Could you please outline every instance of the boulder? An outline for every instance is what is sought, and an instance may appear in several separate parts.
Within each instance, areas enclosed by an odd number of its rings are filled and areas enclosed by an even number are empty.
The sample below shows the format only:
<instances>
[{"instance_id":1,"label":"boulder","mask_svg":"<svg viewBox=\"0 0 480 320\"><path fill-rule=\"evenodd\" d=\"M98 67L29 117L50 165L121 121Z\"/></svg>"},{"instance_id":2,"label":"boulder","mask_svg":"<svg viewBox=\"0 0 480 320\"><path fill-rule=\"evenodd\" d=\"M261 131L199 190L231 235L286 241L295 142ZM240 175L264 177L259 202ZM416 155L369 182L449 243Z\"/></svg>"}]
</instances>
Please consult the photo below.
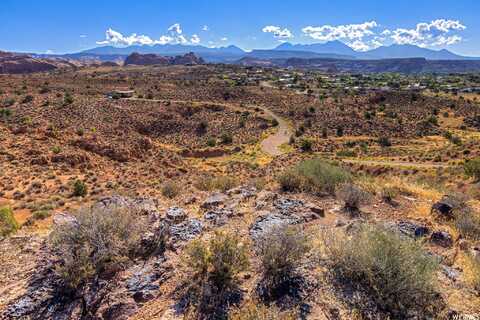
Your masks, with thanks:
<instances>
[{"instance_id":1,"label":"boulder","mask_svg":"<svg viewBox=\"0 0 480 320\"><path fill-rule=\"evenodd\" d=\"M169 228L170 233L170 237L174 245L178 242L191 240L195 238L200 235L203 230L203 225L201 221L197 219L190 219L181 223L172 225Z\"/></svg>"},{"instance_id":2,"label":"boulder","mask_svg":"<svg viewBox=\"0 0 480 320\"><path fill-rule=\"evenodd\" d=\"M183 221L186 219L187 215L186 211L183 209L179 207L169 207L171 208L167 209L166 216L167 220L174 223L178 223Z\"/></svg>"},{"instance_id":3,"label":"boulder","mask_svg":"<svg viewBox=\"0 0 480 320\"><path fill-rule=\"evenodd\" d=\"M210 196L201 204L201 208L206 209L210 209L216 207L225 203L229 198L226 194L220 193L215 193Z\"/></svg>"},{"instance_id":4,"label":"boulder","mask_svg":"<svg viewBox=\"0 0 480 320\"><path fill-rule=\"evenodd\" d=\"M448 232L444 231L435 231L437 232L433 232L430 238L430 241L435 244L447 248L447 247L451 247L453 244L453 240L451 236Z\"/></svg>"}]
</instances>

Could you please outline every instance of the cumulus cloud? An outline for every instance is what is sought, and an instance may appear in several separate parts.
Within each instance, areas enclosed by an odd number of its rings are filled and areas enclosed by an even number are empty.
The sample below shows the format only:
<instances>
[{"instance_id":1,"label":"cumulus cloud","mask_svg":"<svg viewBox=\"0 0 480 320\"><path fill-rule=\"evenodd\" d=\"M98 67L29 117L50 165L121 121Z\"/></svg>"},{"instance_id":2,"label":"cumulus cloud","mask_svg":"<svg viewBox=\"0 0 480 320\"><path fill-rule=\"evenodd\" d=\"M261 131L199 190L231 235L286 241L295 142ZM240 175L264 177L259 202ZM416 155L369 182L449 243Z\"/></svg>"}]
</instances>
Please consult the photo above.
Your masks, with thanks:
<instances>
[{"instance_id":1,"label":"cumulus cloud","mask_svg":"<svg viewBox=\"0 0 480 320\"><path fill-rule=\"evenodd\" d=\"M197 34L193 34L190 41L193 44L199 44L201 40L200 39L198 35Z\"/></svg>"},{"instance_id":2,"label":"cumulus cloud","mask_svg":"<svg viewBox=\"0 0 480 320\"><path fill-rule=\"evenodd\" d=\"M205 25L202 27L202 31L209 31L209 27L206 25Z\"/></svg>"},{"instance_id":3,"label":"cumulus cloud","mask_svg":"<svg viewBox=\"0 0 480 320\"><path fill-rule=\"evenodd\" d=\"M146 35L139 35L135 33L128 36L124 35L121 33L110 28L106 31L105 36L105 40L95 42L99 45L127 46L136 45L154 45L158 44L162 45L169 44L190 44L199 44L201 41L200 37L196 34L193 34L189 39L184 35L180 24L176 23L168 28L167 31L171 31L169 35L162 35L157 39L153 39Z\"/></svg>"},{"instance_id":4,"label":"cumulus cloud","mask_svg":"<svg viewBox=\"0 0 480 320\"><path fill-rule=\"evenodd\" d=\"M228 41L228 38L227 37L223 37L219 40L224 41Z\"/></svg>"},{"instance_id":5,"label":"cumulus cloud","mask_svg":"<svg viewBox=\"0 0 480 320\"><path fill-rule=\"evenodd\" d=\"M303 28L302 31L304 34L316 40L324 41L343 40L351 40L353 41L360 40L367 36L373 35L375 32L371 30L378 26L376 21L371 21L369 22L365 22L361 24L354 24L331 26L332 25L314 26L308 26Z\"/></svg>"},{"instance_id":6,"label":"cumulus cloud","mask_svg":"<svg viewBox=\"0 0 480 320\"><path fill-rule=\"evenodd\" d=\"M282 29L281 27L277 26L269 25L271 26L266 26L261 30L265 33L272 33L275 38L282 39L286 39L291 38L294 36L293 35L289 29L285 28Z\"/></svg>"},{"instance_id":7,"label":"cumulus cloud","mask_svg":"<svg viewBox=\"0 0 480 320\"><path fill-rule=\"evenodd\" d=\"M181 25L178 23L176 23L172 25L168 28L168 31L170 31L177 34L182 34L182 32Z\"/></svg>"},{"instance_id":8,"label":"cumulus cloud","mask_svg":"<svg viewBox=\"0 0 480 320\"><path fill-rule=\"evenodd\" d=\"M83 34L78 37L82 38L86 38L88 36Z\"/></svg>"},{"instance_id":9,"label":"cumulus cloud","mask_svg":"<svg viewBox=\"0 0 480 320\"><path fill-rule=\"evenodd\" d=\"M416 25L415 29L410 29L398 28L392 31L391 38L396 44L407 44L416 45L422 47L430 46L449 45L456 43L462 40L461 36L453 33L465 30L467 27L457 20L437 19L429 23L421 22Z\"/></svg>"}]
</instances>

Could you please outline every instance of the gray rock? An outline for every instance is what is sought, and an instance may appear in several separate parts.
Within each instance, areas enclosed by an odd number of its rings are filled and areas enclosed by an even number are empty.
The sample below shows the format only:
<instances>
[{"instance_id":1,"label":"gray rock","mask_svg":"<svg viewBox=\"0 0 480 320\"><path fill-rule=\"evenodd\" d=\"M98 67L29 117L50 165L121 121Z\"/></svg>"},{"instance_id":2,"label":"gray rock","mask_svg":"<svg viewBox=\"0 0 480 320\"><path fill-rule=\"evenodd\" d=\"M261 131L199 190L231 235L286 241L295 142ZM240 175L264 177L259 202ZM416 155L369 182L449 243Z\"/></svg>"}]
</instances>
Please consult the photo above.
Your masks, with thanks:
<instances>
[{"instance_id":1,"label":"gray rock","mask_svg":"<svg viewBox=\"0 0 480 320\"><path fill-rule=\"evenodd\" d=\"M212 222L214 225L219 226L223 225L227 223L228 218L231 218L234 214L233 210L229 209L213 209L215 210L210 210L206 212L204 216L205 220Z\"/></svg>"},{"instance_id":2,"label":"gray rock","mask_svg":"<svg viewBox=\"0 0 480 320\"><path fill-rule=\"evenodd\" d=\"M170 236L174 243L178 241L186 241L191 240L195 238L200 235L203 230L203 225L201 221L197 219L191 219L183 222L179 224L175 224L170 226Z\"/></svg>"},{"instance_id":3,"label":"gray rock","mask_svg":"<svg viewBox=\"0 0 480 320\"><path fill-rule=\"evenodd\" d=\"M453 240L451 236L448 232L444 231L437 231L432 233L430 240L433 243L441 246L447 248L447 247L451 247L453 244Z\"/></svg>"},{"instance_id":4,"label":"gray rock","mask_svg":"<svg viewBox=\"0 0 480 320\"><path fill-rule=\"evenodd\" d=\"M210 209L216 207L225 203L225 201L227 201L229 197L225 194L221 193L215 193L210 196L202 203L201 208L206 209Z\"/></svg>"},{"instance_id":5,"label":"gray rock","mask_svg":"<svg viewBox=\"0 0 480 320\"><path fill-rule=\"evenodd\" d=\"M460 271L444 265L442 265L442 271L450 280L457 282L460 277Z\"/></svg>"},{"instance_id":6,"label":"gray rock","mask_svg":"<svg viewBox=\"0 0 480 320\"><path fill-rule=\"evenodd\" d=\"M428 227L409 221L400 221L396 226L399 231L403 234L413 238L426 236L429 232L429 231Z\"/></svg>"},{"instance_id":7,"label":"gray rock","mask_svg":"<svg viewBox=\"0 0 480 320\"><path fill-rule=\"evenodd\" d=\"M177 223L181 222L185 220L187 216L187 214L185 210L179 207L171 207L167 210L166 214L166 218L170 221L176 223Z\"/></svg>"},{"instance_id":8,"label":"gray rock","mask_svg":"<svg viewBox=\"0 0 480 320\"><path fill-rule=\"evenodd\" d=\"M250 235L255 241L259 240L268 232L273 228L285 225L291 225L301 223L303 220L299 217L293 215L289 216L278 213L266 213L268 214L258 217L257 219L251 227L250 230Z\"/></svg>"}]
</instances>

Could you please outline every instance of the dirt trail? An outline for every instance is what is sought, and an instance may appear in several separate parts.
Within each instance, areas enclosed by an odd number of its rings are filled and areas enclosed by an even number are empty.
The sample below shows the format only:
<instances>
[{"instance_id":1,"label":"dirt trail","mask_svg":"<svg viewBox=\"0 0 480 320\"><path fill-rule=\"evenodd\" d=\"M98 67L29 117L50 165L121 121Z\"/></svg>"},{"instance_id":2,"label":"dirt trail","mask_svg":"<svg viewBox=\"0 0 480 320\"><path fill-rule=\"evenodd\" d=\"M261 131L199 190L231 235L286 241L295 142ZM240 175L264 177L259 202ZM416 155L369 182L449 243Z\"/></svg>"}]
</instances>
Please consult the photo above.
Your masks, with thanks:
<instances>
[{"instance_id":1,"label":"dirt trail","mask_svg":"<svg viewBox=\"0 0 480 320\"><path fill-rule=\"evenodd\" d=\"M266 107L256 106L251 106L248 108L257 108L261 110L268 116L274 119L278 122L277 131L272 135L268 137L261 142L261 147L262 151L272 156L278 156L284 153L280 148L281 145L288 143L292 132L290 125L282 118L278 116ZM185 103L186 102L203 104L204 103L210 103L212 102L192 101L171 100L161 99L130 98L128 100L163 102ZM223 103L219 103L215 102L216 105L220 105L238 110L242 108L235 105Z\"/></svg>"},{"instance_id":2,"label":"dirt trail","mask_svg":"<svg viewBox=\"0 0 480 320\"><path fill-rule=\"evenodd\" d=\"M289 142L290 137L292 134L291 129L288 123L282 118L278 116L268 109L266 108L259 108L262 110L268 115L274 119L278 122L277 131L272 135L271 135L262 141L261 144L262 151L272 156L278 156L284 153L279 147L284 144Z\"/></svg>"}]
</instances>

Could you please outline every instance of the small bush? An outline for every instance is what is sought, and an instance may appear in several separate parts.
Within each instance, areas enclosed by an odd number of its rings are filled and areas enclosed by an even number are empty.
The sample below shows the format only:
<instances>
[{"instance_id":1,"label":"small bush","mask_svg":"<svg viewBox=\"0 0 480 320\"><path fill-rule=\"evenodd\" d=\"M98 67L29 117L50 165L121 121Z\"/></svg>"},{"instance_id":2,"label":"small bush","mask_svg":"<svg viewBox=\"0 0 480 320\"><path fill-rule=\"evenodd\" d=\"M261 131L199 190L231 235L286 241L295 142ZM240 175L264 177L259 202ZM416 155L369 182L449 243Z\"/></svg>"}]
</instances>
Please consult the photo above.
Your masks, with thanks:
<instances>
[{"instance_id":1,"label":"small bush","mask_svg":"<svg viewBox=\"0 0 480 320\"><path fill-rule=\"evenodd\" d=\"M41 210L33 212L33 218L36 220L43 220L51 216L51 214L49 210Z\"/></svg>"},{"instance_id":2,"label":"small bush","mask_svg":"<svg viewBox=\"0 0 480 320\"><path fill-rule=\"evenodd\" d=\"M467 212L461 213L456 215L455 222L455 226L456 228L462 236L468 239L476 240L480 240L480 216L473 212Z\"/></svg>"},{"instance_id":3,"label":"small bush","mask_svg":"<svg viewBox=\"0 0 480 320\"><path fill-rule=\"evenodd\" d=\"M199 178L196 182L195 187L200 190L205 191L209 191L218 190L224 192L237 186L238 184L237 180L233 178L226 176L220 176L218 177L205 177Z\"/></svg>"},{"instance_id":4,"label":"small bush","mask_svg":"<svg viewBox=\"0 0 480 320\"><path fill-rule=\"evenodd\" d=\"M343 201L345 209L349 211L354 212L358 211L361 205L368 203L370 199L370 195L359 187L355 185L350 183L345 183L347 184L342 185L336 193L337 197L342 201Z\"/></svg>"},{"instance_id":5,"label":"small bush","mask_svg":"<svg viewBox=\"0 0 480 320\"><path fill-rule=\"evenodd\" d=\"M433 305L436 300L435 287L436 271L438 267L438 261L424 250L421 243L410 239L406 239L392 231L378 226L363 227L349 236L342 234L327 234L324 238L324 246L327 256L331 261L334 274L340 282L359 287L368 292L379 308L389 313L395 318L405 318L410 312L415 310L420 315L424 315L431 311Z\"/></svg>"},{"instance_id":6,"label":"small bush","mask_svg":"<svg viewBox=\"0 0 480 320\"><path fill-rule=\"evenodd\" d=\"M302 191L316 193L325 193L334 194L336 186L351 180L351 176L348 172L341 168L328 163L320 159L309 159L301 162L292 168L287 170L278 177L278 181L284 191Z\"/></svg>"},{"instance_id":7,"label":"small bush","mask_svg":"<svg viewBox=\"0 0 480 320\"><path fill-rule=\"evenodd\" d=\"M471 177L478 181L479 179L480 181L480 158L475 158L477 159L472 159L470 160L465 162L464 166L464 170L465 174L469 177Z\"/></svg>"},{"instance_id":8,"label":"small bush","mask_svg":"<svg viewBox=\"0 0 480 320\"><path fill-rule=\"evenodd\" d=\"M209 137L207 140L206 145L207 143L207 146L211 147L215 147L216 143L216 139L212 137Z\"/></svg>"},{"instance_id":9,"label":"small bush","mask_svg":"<svg viewBox=\"0 0 480 320\"><path fill-rule=\"evenodd\" d=\"M123 209L110 210L91 207L83 209L76 213L74 222L54 225L49 241L50 246L55 254L63 260L57 265L56 272L65 282L68 287L75 289L90 278L103 272L113 272L123 268L127 262L141 253L141 241L147 225L147 216L131 210Z\"/></svg>"},{"instance_id":10,"label":"small bush","mask_svg":"<svg viewBox=\"0 0 480 320\"><path fill-rule=\"evenodd\" d=\"M262 304L258 302L252 301L248 301L242 306L231 311L228 319L235 320L294 320L298 318L295 313L291 311L282 311L278 308L274 306L269 307Z\"/></svg>"},{"instance_id":11,"label":"small bush","mask_svg":"<svg viewBox=\"0 0 480 320\"><path fill-rule=\"evenodd\" d=\"M385 186L381 189L380 194L380 195L383 201L384 201L391 204L398 195L400 191L398 188L391 186Z\"/></svg>"},{"instance_id":12,"label":"small bush","mask_svg":"<svg viewBox=\"0 0 480 320\"><path fill-rule=\"evenodd\" d=\"M73 185L73 196L79 197L83 197L87 195L87 188L86 184L82 181L80 180L76 180Z\"/></svg>"},{"instance_id":13,"label":"small bush","mask_svg":"<svg viewBox=\"0 0 480 320\"><path fill-rule=\"evenodd\" d=\"M302 139L300 142L300 149L304 152L308 152L312 150L312 140L308 139Z\"/></svg>"},{"instance_id":14,"label":"small bush","mask_svg":"<svg viewBox=\"0 0 480 320\"><path fill-rule=\"evenodd\" d=\"M186 262L190 269L196 276L197 279L202 279L213 284L218 288L224 288L229 286L236 281L239 273L246 270L249 265L248 256L248 251L247 247L241 240L237 234L217 231L214 236L209 241L195 240L186 248Z\"/></svg>"},{"instance_id":15,"label":"small bush","mask_svg":"<svg viewBox=\"0 0 480 320\"><path fill-rule=\"evenodd\" d=\"M220 138L222 144L231 144L233 142L233 138L231 133L226 132L222 134Z\"/></svg>"},{"instance_id":16,"label":"small bush","mask_svg":"<svg viewBox=\"0 0 480 320\"><path fill-rule=\"evenodd\" d=\"M392 144L389 138L387 137L380 137L378 140L379 145L382 147L390 147Z\"/></svg>"},{"instance_id":17,"label":"small bush","mask_svg":"<svg viewBox=\"0 0 480 320\"><path fill-rule=\"evenodd\" d=\"M471 255L467 256L467 262L468 266L467 275L468 281L476 291L480 293L480 259Z\"/></svg>"},{"instance_id":18,"label":"small bush","mask_svg":"<svg viewBox=\"0 0 480 320\"><path fill-rule=\"evenodd\" d=\"M34 98L33 97L32 95L27 95L27 97L26 95L22 101L23 104L24 102L24 104L32 102Z\"/></svg>"},{"instance_id":19,"label":"small bush","mask_svg":"<svg viewBox=\"0 0 480 320\"><path fill-rule=\"evenodd\" d=\"M274 118L271 120L271 126L273 127L277 127L279 124L278 120Z\"/></svg>"},{"instance_id":20,"label":"small bush","mask_svg":"<svg viewBox=\"0 0 480 320\"><path fill-rule=\"evenodd\" d=\"M7 207L0 207L0 237L4 237L9 235L17 231L19 227L19 226L13 214L13 212L11 208Z\"/></svg>"},{"instance_id":21,"label":"small bush","mask_svg":"<svg viewBox=\"0 0 480 320\"><path fill-rule=\"evenodd\" d=\"M59 154L61 152L61 148L59 146L56 146L52 147L52 152L55 154Z\"/></svg>"},{"instance_id":22,"label":"small bush","mask_svg":"<svg viewBox=\"0 0 480 320\"><path fill-rule=\"evenodd\" d=\"M63 99L63 105L66 106L71 105L74 101L74 99L72 95L68 92L66 92Z\"/></svg>"},{"instance_id":23,"label":"small bush","mask_svg":"<svg viewBox=\"0 0 480 320\"><path fill-rule=\"evenodd\" d=\"M296 226L279 226L273 228L260 239L259 244L259 254L262 266L264 278L268 283L274 286L289 279L292 274L301 262L301 260L310 248L308 238L305 234L302 229Z\"/></svg>"},{"instance_id":24,"label":"small bush","mask_svg":"<svg viewBox=\"0 0 480 320\"><path fill-rule=\"evenodd\" d=\"M172 199L176 197L180 192L180 188L176 183L172 182L167 182L162 186L161 191L162 195L168 198Z\"/></svg>"}]
</instances>

